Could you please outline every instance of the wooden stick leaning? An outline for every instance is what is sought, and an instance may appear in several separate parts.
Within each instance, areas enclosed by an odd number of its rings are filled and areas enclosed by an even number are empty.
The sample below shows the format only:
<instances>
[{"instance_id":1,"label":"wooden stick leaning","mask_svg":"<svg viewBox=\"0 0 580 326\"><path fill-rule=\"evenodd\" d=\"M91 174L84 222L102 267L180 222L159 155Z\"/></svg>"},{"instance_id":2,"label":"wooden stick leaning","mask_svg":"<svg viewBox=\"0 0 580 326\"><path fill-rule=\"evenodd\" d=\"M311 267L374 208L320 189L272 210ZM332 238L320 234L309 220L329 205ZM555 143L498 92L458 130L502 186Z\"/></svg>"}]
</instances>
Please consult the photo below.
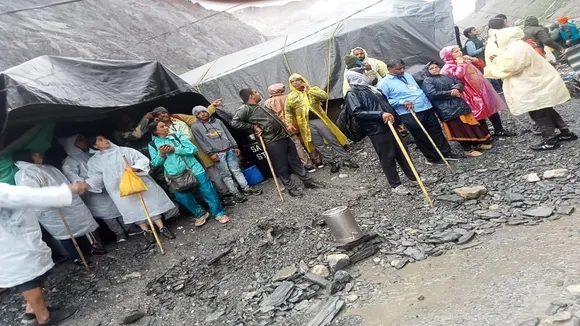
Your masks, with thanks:
<instances>
[{"instance_id":1,"label":"wooden stick leaning","mask_svg":"<svg viewBox=\"0 0 580 326\"><path fill-rule=\"evenodd\" d=\"M88 273L89 271L90 273L90 269L83 253L79 246L69 225L65 218L64 214L60 208L57 208L57 211L60 218L64 225L66 230L72 241L74 245L76 250L80 257ZM46 179L43 175L42 177L43 187L49 186Z\"/></svg>"},{"instance_id":2,"label":"wooden stick leaning","mask_svg":"<svg viewBox=\"0 0 580 326\"><path fill-rule=\"evenodd\" d=\"M397 132L392 123L389 120L388 125L392 133L404 156L412 170L413 173L429 205L432 209L434 207L433 202L425 186L410 157Z\"/></svg>"},{"instance_id":3,"label":"wooden stick leaning","mask_svg":"<svg viewBox=\"0 0 580 326\"><path fill-rule=\"evenodd\" d=\"M274 179L277 190L280 197L281 201L285 201L284 200L280 186L276 175L270 158L264 141L261 135L257 137L260 139L261 145L265 155L271 172Z\"/></svg>"},{"instance_id":4,"label":"wooden stick leaning","mask_svg":"<svg viewBox=\"0 0 580 326\"><path fill-rule=\"evenodd\" d=\"M418 118L413 110L409 110L409 111L423 131L440 157L443 161L450 171L453 171L451 166L441 152L428 132Z\"/></svg>"},{"instance_id":5,"label":"wooden stick leaning","mask_svg":"<svg viewBox=\"0 0 580 326\"><path fill-rule=\"evenodd\" d=\"M160 249L161 254L164 255L165 253L158 235L154 224L151 218L142 194L143 193L139 193L135 194L137 195L140 201L142 207L144 211L149 225L155 239ZM127 166L127 167L131 167L126 157L124 155L123 158Z\"/></svg>"}]
</instances>

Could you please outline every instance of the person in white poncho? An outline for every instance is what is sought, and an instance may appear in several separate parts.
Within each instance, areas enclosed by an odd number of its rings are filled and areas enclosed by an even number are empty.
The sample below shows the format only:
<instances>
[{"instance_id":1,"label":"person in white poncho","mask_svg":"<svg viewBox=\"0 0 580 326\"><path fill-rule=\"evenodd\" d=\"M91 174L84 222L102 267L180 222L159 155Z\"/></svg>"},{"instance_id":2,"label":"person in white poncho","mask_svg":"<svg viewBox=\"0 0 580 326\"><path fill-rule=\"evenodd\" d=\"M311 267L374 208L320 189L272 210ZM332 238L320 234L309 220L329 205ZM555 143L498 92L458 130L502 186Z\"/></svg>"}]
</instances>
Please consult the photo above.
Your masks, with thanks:
<instances>
[{"instance_id":1,"label":"person in white poncho","mask_svg":"<svg viewBox=\"0 0 580 326\"><path fill-rule=\"evenodd\" d=\"M88 162L91 156L88 151L88 141L81 135L73 135L69 137L59 139L59 142L68 155L63 162L62 169L63 173L71 183L80 182L84 182L88 177ZM94 218L101 219L117 237L117 242L121 242L126 241L125 229L123 227L125 224L119 212L114 203L106 191L100 193L94 193L88 192L82 195L82 198L92 214Z\"/></svg>"},{"instance_id":2,"label":"person in white poncho","mask_svg":"<svg viewBox=\"0 0 580 326\"><path fill-rule=\"evenodd\" d=\"M148 189L142 194L151 218L155 223L163 236L169 239L174 239L175 235L163 224L162 214L176 207L163 190L153 179L149 174L150 168L150 162L148 158L135 149L124 147L120 147L112 143L105 136L96 136L88 139L90 150L94 154L88 161L88 177L86 181L90 187L90 192L100 192L103 188L107 191L126 223L136 223L144 232L147 243L146 249L154 244L155 240L146 220L146 216L138 196L134 195L124 197L120 197L119 185L124 170L127 166L124 156L131 167L143 181Z\"/></svg>"},{"instance_id":3,"label":"person in white poncho","mask_svg":"<svg viewBox=\"0 0 580 326\"><path fill-rule=\"evenodd\" d=\"M43 156L39 153L35 153L27 150L15 153L13 158L16 166L19 170L15 175L15 181L16 185L33 187L56 186L63 184L71 185L66 177L56 168L52 166L43 164ZM81 250L86 255L101 255L106 254L106 250L99 248L93 246L86 235L96 230L98 226L91 213L79 195L73 195L72 205L61 209L62 214L68 223ZM61 219L59 210L56 208L35 209L40 224L56 239L60 241L69 254L73 262L77 264L82 264L81 259Z\"/></svg>"},{"instance_id":4,"label":"person in white poncho","mask_svg":"<svg viewBox=\"0 0 580 326\"><path fill-rule=\"evenodd\" d=\"M41 230L34 209L46 209L50 207L65 207L74 203L75 194L86 190L83 184L51 186L44 188L9 185L5 183L0 183L0 248L4 248L0 252L0 288L7 288L16 287L26 300L25 319L34 322L38 325L54 325L59 322L66 319L77 311L72 308L65 308L56 310L47 306L43 295L42 288L47 275L54 265L49 247L42 240Z\"/></svg>"}]
</instances>

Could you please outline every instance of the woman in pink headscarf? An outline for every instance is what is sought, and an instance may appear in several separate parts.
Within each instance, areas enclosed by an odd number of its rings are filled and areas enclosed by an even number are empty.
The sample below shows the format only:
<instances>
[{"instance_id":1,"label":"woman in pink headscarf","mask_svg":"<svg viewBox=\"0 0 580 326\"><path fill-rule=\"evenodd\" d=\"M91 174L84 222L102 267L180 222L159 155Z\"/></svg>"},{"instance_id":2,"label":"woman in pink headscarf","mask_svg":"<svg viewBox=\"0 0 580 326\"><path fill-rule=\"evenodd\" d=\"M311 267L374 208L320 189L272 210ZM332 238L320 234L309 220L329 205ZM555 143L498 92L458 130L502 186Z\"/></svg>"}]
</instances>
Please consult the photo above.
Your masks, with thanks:
<instances>
[{"instance_id":1,"label":"woman in pink headscarf","mask_svg":"<svg viewBox=\"0 0 580 326\"><path fill-rule=\"evenodd\" d=\"M494 136L499 137L507 137L514 136L503 128L499 112L507 107L505 103L495 90L491 84L482 74L480 70L477 66L485 66L482 60L464 55L458 46L449 46L441 49L440 56L445 64L441 70L441 74L450 75L462 81L464 85L464 91L461 95L471 108L473 114L483 128L488 132L489 130L487 126L486 119L490 120L494 128Z\"/></svg>"}]
</instances>

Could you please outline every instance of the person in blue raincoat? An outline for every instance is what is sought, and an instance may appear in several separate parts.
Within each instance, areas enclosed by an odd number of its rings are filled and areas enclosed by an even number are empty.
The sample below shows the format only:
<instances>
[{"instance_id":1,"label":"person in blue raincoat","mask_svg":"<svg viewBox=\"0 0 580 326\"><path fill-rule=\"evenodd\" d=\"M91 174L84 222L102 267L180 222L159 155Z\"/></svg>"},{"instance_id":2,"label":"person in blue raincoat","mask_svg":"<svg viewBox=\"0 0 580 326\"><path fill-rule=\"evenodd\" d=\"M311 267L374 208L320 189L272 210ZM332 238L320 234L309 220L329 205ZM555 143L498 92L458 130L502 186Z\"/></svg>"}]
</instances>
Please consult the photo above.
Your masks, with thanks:
<instances>
[{"instance_id":1,"label":"person in blue raincoat","mask_svg":"<svg viewBox=\"0 0 580 326\"><path fill-rule=\"evenodd\" d=\"M215 217L217 221L223 224L228 223L230 219L226 214L224 209L220 202L218 195L202 166L194 156L198 150L189 139L178 132L170 133L168 126L164 123L160 121L154 121L149 126L149 131L153 136L153 140L148 146L151 159L151 164L156 167L163 166L166 174L169 176L176 176L182 174L186 169L190 169L192 173L196 178L198 182L197 188L203 199L209 206L211 215ZM196 200L192 191L180 192L176 191L174 194L178 202L184 206L193 214L195 221L195 225L199 227L204 225L209 215L199 204Z\"/></svg>"}]
</instances>

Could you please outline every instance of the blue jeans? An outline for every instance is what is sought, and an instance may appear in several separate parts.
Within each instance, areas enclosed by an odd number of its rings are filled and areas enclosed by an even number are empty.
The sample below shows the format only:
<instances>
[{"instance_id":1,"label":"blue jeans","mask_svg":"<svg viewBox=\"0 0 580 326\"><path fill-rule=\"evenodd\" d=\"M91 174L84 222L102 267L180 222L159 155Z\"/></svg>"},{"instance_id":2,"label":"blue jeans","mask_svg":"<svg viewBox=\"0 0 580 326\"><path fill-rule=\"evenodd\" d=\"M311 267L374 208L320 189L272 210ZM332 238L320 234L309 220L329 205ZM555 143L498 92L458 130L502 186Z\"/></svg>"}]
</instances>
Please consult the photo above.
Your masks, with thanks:
<instances>
[{"instance_id":1,"label":"blue jeans","mask_svg":"<svg viewBox=\"0 0 580 326\"><path fill-rule=\"evenodd\" d=\"M247 181L245 177L241 171L239 164L239 160L235 153L233 149L226 152L216 153L220 161L214 164L220 173L221 176L229 191L233 194L238 194L239 191L234 181L234 177L241 189L247 189L248 185Z\"/></svg>"},{"instance_id":2,"label":"blue jeans","mask_svg":"<svg viewBox=\"0 0 580 326\"><path fill-rule=\"evenodd\" d=\"M226 215L223 206L222 206L217 193L211 182L205 172L195 176L198 182L198 190L204 201L208 204L211 214L217 218ZM198 203L192 191L187 192L175 192L174 194L177 201L191 212L195 219L203 217L205 211Z\"/></svg>"}]
</instances>

